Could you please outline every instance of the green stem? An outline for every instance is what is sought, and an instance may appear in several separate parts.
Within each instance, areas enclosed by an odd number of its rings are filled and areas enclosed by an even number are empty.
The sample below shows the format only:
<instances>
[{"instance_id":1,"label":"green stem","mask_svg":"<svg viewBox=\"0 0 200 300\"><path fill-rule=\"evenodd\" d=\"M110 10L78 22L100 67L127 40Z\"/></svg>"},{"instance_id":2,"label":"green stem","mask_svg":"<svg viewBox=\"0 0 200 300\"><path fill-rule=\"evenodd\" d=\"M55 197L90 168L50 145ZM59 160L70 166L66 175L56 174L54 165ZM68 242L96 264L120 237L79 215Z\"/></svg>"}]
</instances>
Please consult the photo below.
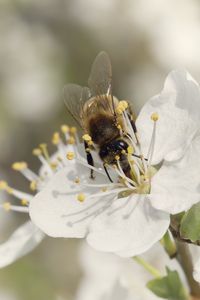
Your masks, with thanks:
<instances>
[{"instance_id":1,"label":"green stem","mask_svg":"<svg viewBox=\"0 0 200 300\"><path fill-rule=\"evenodd\" d=\"M163 237L161 241L160 241L168 255L169 255L170 258L174 258L176 256L177 250L176 245L174 240L170 234L168 230Z\"/></svg>"},{"instance_id":2,"label":"green stem","mask_svg":"<svg viewBox=\"0 0 200 300\"><path fill-rule=\"evenodd\" d=\"M152 275L156 278L161 278L162 276L160 272L158 271L160 270L158 270L151 265L142 258L138 256L136 256L132 258L138 263L138 264L142 266Z\"/></svg>"},{"instance_id":3,"label":"green stem","mask_svg":"<svg viewBox=\"0 0 200 300\"><path fill-rule=\"evenodd\" d=\"M189 253L189 249L188 244L176 240L177 250L178 250L178 254L177 258L183 269L190 287L191 295L195 297L200 298L200 286L193 278L193 265L190 252Z\"/></svg>"}]
</instances>

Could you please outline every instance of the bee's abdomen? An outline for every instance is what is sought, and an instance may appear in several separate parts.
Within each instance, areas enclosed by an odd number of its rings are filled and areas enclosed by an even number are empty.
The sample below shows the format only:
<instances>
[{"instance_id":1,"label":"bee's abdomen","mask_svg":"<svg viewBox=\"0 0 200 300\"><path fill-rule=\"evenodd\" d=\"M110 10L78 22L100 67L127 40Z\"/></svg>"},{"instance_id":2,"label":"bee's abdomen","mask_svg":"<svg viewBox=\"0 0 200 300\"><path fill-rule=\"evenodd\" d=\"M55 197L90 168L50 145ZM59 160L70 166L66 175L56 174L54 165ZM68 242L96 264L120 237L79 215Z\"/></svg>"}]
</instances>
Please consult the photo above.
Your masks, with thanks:
<instances>
[{"instance_id":1,"label":"bee's abdomen","mask_svg":"<svg viewBox=\"0 0 200 300\"><path fill-rule=\"evenodd\" d=\"M90 134L94 143L99 145L100 146L110 141L119 136L119 131L115 124L114 119L110 117L104 116L97 116L99 117L92 118L90 119L89 126L90 130Z\"/></svg>"}]
</instances>

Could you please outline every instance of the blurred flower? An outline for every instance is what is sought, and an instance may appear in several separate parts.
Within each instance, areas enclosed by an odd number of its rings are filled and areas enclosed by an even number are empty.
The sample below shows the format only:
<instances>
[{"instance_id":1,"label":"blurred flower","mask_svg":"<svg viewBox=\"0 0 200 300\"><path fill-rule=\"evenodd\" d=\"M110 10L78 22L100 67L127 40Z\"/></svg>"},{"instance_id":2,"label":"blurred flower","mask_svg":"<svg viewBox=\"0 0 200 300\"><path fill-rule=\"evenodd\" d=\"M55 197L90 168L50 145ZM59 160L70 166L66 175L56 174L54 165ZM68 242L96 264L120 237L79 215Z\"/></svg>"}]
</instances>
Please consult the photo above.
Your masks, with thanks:
<instances>
[{"instance_id":1,"label":"blurred flower","mask_svg":"<svg viewBox=\"0 0 200 300\"><path fill-rule=\"evenodd\" d=\"M96 251L84 244L83 244L80 250L80 260L83 271L83 276L77 293L76 300L111 300L120 299L150 300L159 299L146 288L146 283L153 278L151 275L134 261L131 259L122 259L112 254L109 254ZM170 260L162 248L161 245L157 244L142 257L153 265L156 265L156 268L164 274L164 266L170 266L170 268L178 270L183 278L183 273L178 263L174 260Z\"/></svg>"},{"instance_id":2,"label":"blurred flower","mask_svg":"<svg viewBox=\"0 0 200 300\"><path fill-rule=\"evenodd\" d=\"M126 101L120 101L115 110L123 117L125 134L129 140L130 145L125 153L119 153L114 166L108 166L108 170L112 172L112 178L116 180L110 184L104 171L99 167L91 167L82 156L82 147L78 141L74 148L73 152L68 152L67 156L69 160L68 166L56 174L42 191L35 197L30 206L30 215L34 223L47 234L54 237L74 237L81 238L86 237L89 244L98 250L112 252L127 257L137 255L146 251L165 234L170 222L169 214L177 213L188 209L195 203L199 201L199 178L198 174L200 166L200 136L198 135L199 121L200 95L199 87L189 74L185 72L174 71L167 77L163 91L158 95L149 100L142 109L136 121L136 130L130 123L126 110L128 105ZM130 175L125 174L121 166L120 159L126 154L130 169ZM87 176L90 169L94 170L96 174L95 181ZM86 134L82 138L88 142L92 142L90 135Z\"/></svg>"},{"instance_id":3,"label":"blurred flower","mask_svg":"<svg viewBox=\"0 0 200 300\"><path fill-rule=\"evenodd\" d=\"M57 92L59 85L59 79L61 74L59 74L59 60L57 59L55 65L54 60L55 54L59 54L59 48L52 35L46 30L44 26L30 26L16 15L10 12L10 18L8 19L6 15L1 15L0 26L1 24L1 42L4 46L0 50L0 57L1 65L0 76L2 77L1 86L1 93L2 99L4 99L5 105L12 114L27 121L34 121L43 120L50 117L58 111L59 107L57 99Z\"/></svg>"},{"instance_id":4,"label":"blurred flower","mask_svg":"<svg viewBox=\"0 0 200 300\"><path fill-rule=\"evenodd\" d=\"M59 170L65 166L65 152L71 149L70 145L66 146L62 143L60 143L60 135L56 132L53 136L52 140L53 144L58 146L56 152L50 157L48 151L46 144L41 144L40 147L33 150L33 154L38 157L42 165L38 173L38 175L29 169L27 163L23 162L17 162L12 165L13 169L20 172L30 183L30 187L31 191L36 193L45 187L52 176ZM45 235L41 230L30 221L27 222L18 227L6 242L0 245L0 267L5 267L34 249L43 239ZM20 205L14 205L9 202L3 202L0 207L6 211L11 211L29 214L29 206L34 196L32 193L26 193L12 187L10 187L6 181L0 181L0 190L4 191L13 196L20 202ZM62 126L62 131L68 130L67 126Z\"/></svg>"}]
</instances>

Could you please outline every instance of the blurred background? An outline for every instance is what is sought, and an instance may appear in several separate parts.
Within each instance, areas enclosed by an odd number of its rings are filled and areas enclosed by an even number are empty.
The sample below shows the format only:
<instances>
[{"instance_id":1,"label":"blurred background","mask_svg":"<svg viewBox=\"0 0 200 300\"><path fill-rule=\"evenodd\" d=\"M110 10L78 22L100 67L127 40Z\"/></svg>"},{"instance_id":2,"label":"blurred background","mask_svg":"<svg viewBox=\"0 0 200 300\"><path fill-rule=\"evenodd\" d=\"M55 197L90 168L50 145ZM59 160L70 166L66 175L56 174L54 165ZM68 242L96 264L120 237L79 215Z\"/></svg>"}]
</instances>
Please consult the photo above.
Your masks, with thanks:
<instances>
[{"instance_id":1,"label":"blurred background","mask_svg":"<svg viewBox=\"0 0 200 300\"><path fill-rule=\"evenodd\" d=\"M123 0L42 0L0 0L0 7L0 177L9 181L12 186L27 190L28 184L21 176L10 169L11 164L15 161L28 161L31 168L37 171L40 163L31 155L32 149L42 142L50 142L52 133L63 123L73 124L71 117L67 114L63 101L62 88L68 82L74 82L86 86L91 65L95 57L102 49L109 53L113 67L114 94L120 98L133 100L136 113L148 99L162 89L164 80L170 70L177 68L186 68L200 82L200 4L198 0L153 0L149 1ZM79 262L79 249L80 241L46 238L34 252L8 267L0 270L0 299L31 300L39 299L58 300L65 299L70 300L74 298L82 272ZM17 226L27 219L22 215L0 211L0 241L4 242ZM1 194L2 201L7 200L7 196Z\"/></svg>"}]
</instances>

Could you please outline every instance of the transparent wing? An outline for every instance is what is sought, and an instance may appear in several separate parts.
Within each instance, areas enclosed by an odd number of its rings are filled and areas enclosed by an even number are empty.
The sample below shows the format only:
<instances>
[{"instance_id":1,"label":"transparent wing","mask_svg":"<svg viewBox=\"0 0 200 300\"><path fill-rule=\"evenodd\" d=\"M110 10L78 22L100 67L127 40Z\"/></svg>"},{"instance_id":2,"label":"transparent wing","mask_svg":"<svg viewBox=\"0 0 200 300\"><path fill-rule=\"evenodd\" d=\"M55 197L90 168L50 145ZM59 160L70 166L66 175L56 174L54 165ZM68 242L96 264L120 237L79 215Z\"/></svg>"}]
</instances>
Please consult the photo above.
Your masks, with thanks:
<instances>
[{"instance_id":1,"label":"transparent wing","mask_svg":"<svg viewBox=\"0 0 200 300\"><path fill-rule=\"evenodd\" d=\"M97 56L92 66L90 75L88 81L88 85L90 89L92 96L99 96L107 94L111 94L112 84L112 69L110 60L108 54L105 52L100 52Z\"/></svg>"},{"instance_id":2,"label":"transparent wing","mask_svg":"<svg viewBox=\"0 0 200 300\"><path fill-rule=\"evenodd\" d=\"M86 87L82 87L78 85L74 84L67 84L64 88L64 101L66 106L68 110L71 114L76 120L83 129L83 115L82 113L84 104L90 97L90 90Z\"/></svg>"}]
</instances>

